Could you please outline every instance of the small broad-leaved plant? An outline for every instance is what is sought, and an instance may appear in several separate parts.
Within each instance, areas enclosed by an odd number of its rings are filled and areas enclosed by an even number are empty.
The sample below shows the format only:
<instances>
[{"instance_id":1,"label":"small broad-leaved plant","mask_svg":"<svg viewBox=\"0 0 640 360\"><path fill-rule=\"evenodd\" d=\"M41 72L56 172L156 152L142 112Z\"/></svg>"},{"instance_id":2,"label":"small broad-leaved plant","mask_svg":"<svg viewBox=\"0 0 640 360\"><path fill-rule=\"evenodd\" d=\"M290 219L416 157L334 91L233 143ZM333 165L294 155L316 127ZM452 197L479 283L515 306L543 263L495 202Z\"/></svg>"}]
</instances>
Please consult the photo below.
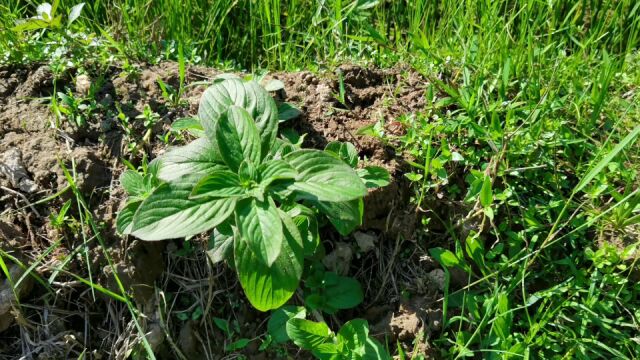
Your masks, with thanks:
<instances>
[{"instance_id":1,"label":"small broad-leaved plant","mask_svg":"<svg viewBox=\"0 0 640 360\"><path fill-rule=\"evenodd\" d=\"M338 360L344 359L363 360L384 360L391 359L383 345L369 335L368 323L362 319L356 319L346 322L335 335L324 322L315 322L306 319L307 312L304 307L287 305L275 311L267 324L268 332L275 343L283 343L290 340L300 347L310 351L317 359Z\"/></svg>"},{"instance_id":2,"label":"small broad-leaved plant","mask_svg":"<svg viewBox=\"0 0 640 360\"><path fill-rule=\"evenodd\" d=\"M117 227L120 232L148 241L189 237L212 230L209 255L213 261L226 260L236 271L245 294L254 307L262 311L277 309L287 302L299 286L304 267L304 259L314 255L319 244L317 215L323 214L341 234L346 235L362 223L363 199L369 188L387 185L389 174L379 166L357 169L358 155L352 144L330 143L326 150L302 149L300 139L292 140L295 136L278 137L278 126L283 117L270 94L256 82L227 75L217 80L204 92L199 106L198 121L192 121L186 126L201 136L187 145L171 149L150 163L143 175L130 171L124 173L120 181L131 197L118 215ZM322 298L317 298L318 307L328 307Z\"/></svg>"}]
</instances>

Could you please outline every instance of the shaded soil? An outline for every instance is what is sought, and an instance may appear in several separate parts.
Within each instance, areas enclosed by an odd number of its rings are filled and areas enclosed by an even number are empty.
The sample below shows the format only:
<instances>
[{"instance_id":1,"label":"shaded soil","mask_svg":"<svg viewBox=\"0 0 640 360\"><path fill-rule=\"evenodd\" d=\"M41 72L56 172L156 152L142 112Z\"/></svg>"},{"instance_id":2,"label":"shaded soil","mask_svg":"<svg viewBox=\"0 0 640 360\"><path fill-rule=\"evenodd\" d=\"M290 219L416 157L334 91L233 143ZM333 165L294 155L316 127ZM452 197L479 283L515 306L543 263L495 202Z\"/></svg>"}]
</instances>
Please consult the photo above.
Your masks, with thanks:
<instances>
[{"instance_id":1,"label":"shaded soil","mask_svg":"<svg viewBox=\"0 0 640 360\"><path fill-rule=\"evenodd\" d=\"M84 351L87 358L126 358L142 351L137 325L147 333L147 339L160 358L175 358L178 352L190 359L203 358L206 353L222 358L224 345L244 337L255 340L240 352L252 358L276 358L277 351L259 352L258 348L266 330L266 315L253 310L245 301L234 274L224 265L211 265L204 254L206 240L157 242L149 243L116 235L114 219L126 196L116 180L125 167L122 158L139 165L143 152L151 159L165 151L167 142L179 146L189 136L169 132L172 121L195 113L205 85L187 86L183 104L174 107L163 96L158 79L175 88L179 87L178 66L172 62L153 66L139 65L136 72L112 68L84 76L71 71L56 76L45 66L0 69L0 247L9 260L13 282L34 264L20 284L17 301L4 274L0 275L0 359L24 358L74 358ZM401 132L396 118L423 109L426 80L408 69L398 68L386 70L345 66L330 74L278 73L268 76L284 81L285 89L275 97L299 106L303 115L287 123L306 136L306 146L321 148L333 140L353 142L366 162L386 167L394 179L389 186L371 192L365 200L365 220L358 233L345 239L330 229L323 230L327 252L334 257L337 250L350 256L342 261L343 271L359 279L365 290L365 304L327 320L334 329L352 317L365 317L380 340L401 341L411 349L414 338L439 330L441 286L435 263L413 244L417 216L410 204L411 189L403 176L406 166L392 148L374 137L358 135L359 129L380 122L388 133ZM57 97L53 90L75 96L82 108L84 125L56 112L50 97ZM133 305L143 314L136 326L126 305L107 292L120 293L114 271L134 301ZM190 67L187 74L186 84L210 80L220 72L211 68ZM146 131L140 116L147 106L160 116L146 143L141 137ZM214 317L228 319L235 328L233 337L225 336L213 322ZM67 201L71 204L64 220L57 216ZM344 101L337 100L342 76L345 92ZM429 346L422 342L415 350L429 355ZM78 188L77 194L69 188L70 179ZM129 129L122 124L123 117L129 118ZM86 279L100 285L91 289ZM401 294L411 292L411 301Z\"/></svg>"}]
</instances>

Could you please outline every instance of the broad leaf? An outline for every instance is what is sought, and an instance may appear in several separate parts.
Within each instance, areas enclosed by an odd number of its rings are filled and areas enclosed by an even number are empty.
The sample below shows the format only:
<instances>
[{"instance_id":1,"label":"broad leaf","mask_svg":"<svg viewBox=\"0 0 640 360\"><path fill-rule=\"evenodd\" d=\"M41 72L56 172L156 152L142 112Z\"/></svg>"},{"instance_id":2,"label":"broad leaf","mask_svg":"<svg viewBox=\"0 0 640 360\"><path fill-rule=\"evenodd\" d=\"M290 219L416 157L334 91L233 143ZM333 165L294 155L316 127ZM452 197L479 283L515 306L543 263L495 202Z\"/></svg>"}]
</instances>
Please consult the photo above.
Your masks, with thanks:
<instances>
[{"instance_id":1,"label":"broad leaf","mask_svg":"<svg viewBox=\"0 0 640 360\"><path fill-rule=\"evenodd\" d=\"M208 139L202 138L196 140L185 146L172 148L159 158L159 165L158 176L161 180L168 181L172 181L186 175L190 175L196 177L205 175L216 169L221 170L225 168L221 158L217 156L212 145Z\"/></svg>"},{"instance_id":2,"label":"broad leaf","mask_svg":"<svg viewBox=\"0 0 640 360\"><path fill-rule=\"evenodd\" d=\"M325 147L325 151L330 153L343 160L353 168L357 167L359 160L359 154L354 145L349 142L343 142L335 141L330 143Z\"/></svg>"},{"instance_id":3,"label":"broad leaf","mask_svg":"<svg viewBox=\"0 0 640 360\"><path fill-rule=\"evenodd\" d=\"M259 164L261 159L261 152L260 135L257 128L250 115L246 110L240 107L232 105L221 116L216 125L216 142L222 158L232 171L237 172L244 159L249 159L255 164Z\"/></svg>"},{"instance_id":4,"label":"broad leaf","mask_svg":"<svg viewBox=\"0 0 640 360\"><path fill-rule=\"evenodd\" d=\"M29 19L16 21L16 25L10 29L15 32L19 32L35 30L45 29L49 26L49 22L41 19L35 18L31 18Z\"/></svg>"},{"instance_id":5,"label":"broad leaf","mask_svg":"<svg viewBox=\"0 0 640 360\"><path fill-rule=\"evenodd\" d=\"M266 189L271 183L277 180L293 179L297 176L297 172L290 164L285 161L281 160L272 160L268 162L263 164L258 168L259 178L259 182L261 187Z\"/></svg>"},{"instance_id":6,"label":"broad leaf","mask_svg":"<svg viewBox=\"0 0 640 360\"><path fill-rule=\"evenodd\" d=\"M347 349L350 354L350 358L355 359L362 359L366 352L366 348L369 332L368 325L365 319L355 319L349 321L342 326L337 334L338 338L338 342L342 342L343 346Z\"/></svg>"},{"instance_id":7,"label":"broad leaf","mask_svg":"<svg viewBox=\"0 0 640 360\"><path fill-rule=\"evenodd\" d=\"M306 316L306 312L305 307L288 305L289 306L284 306L274 311L271 316L267 324L267 328L268 332L276 343L286 343L289 339L286 330L286 324L290 319L295 318L304 319Z\"/></svg>"},{"instance_id":8,"label":"broad leaf","mask_svg":"<svg viewBox=\"0 0 640 360\"><path fill-rule=\"evenodd\" d=\"M320 242L318 228L318 224L315 212L309 208L302 205L298 204L287 212L292 217L294 222L298 228L303 240L305 256L313 256Z\"/></svg>"},{"instance_id":9,"label":"broad leaf","mask_svg":"<svg viewBox=\"0 0 640 360\"><path fill-rule=\"evenodd\" d=\"M492 186L491 177L485 174L482 186L479 197L481 205L484 207L486 207L490 206L493 201Z\"/></svg>"},{"instance_id":10,"label":"broad leaf","mask_svg":"<svg viewBox=\"0 0 640 360\"><path fill-rule=\"evenodd\" d=\"M362 359L365 360L392 360L392 358L387 351L383 345L375 339L371 337L367 337L365 348L365 353Z\"/></svg>"},{"instance_id":11,"label":"broad leaf","mask_svg":"<svg viewBox=\"0 0 640 360\"><path fill-rule=\"evenodd\" d=\"M289 187L297 192L300 199L335 202L340 202L352 200L363 197L368 193L366 188L354 170L341 160L325 152L316 150L306 149L293 152L285 156L284 160L288 162L299 172L295 182Z\"/></svg>"},{"instance_id":12,"label":"broad leaf","mask_svg":"<svg viewBox=\"0 0 640 360\"><path fill-rule=\"evenodd\" d=\"M156 188L140 206L134 217L131 234L143 240L159 240L192 236L201 233L214 227L223 222L233 212L235 205L235 199L213 199L207 198L191 199L189 196L198 177L186 176L178 179L171 183L166 183Z\"/></svg>"},{"instance_id":13,"label":"broad leaf","mask_svg":"<svg viewBox=\"0 0 640 360\"><path fill-rule=\"evenodd\" d=\"M285 239L282 244L278 258L270 267L262 263L250 248L246 240L239 236L234 243L235 262L240 282L248 299L255 308L261 311L266 311L278 308L287 302L297 289L303 269L303 251L301 238L295 226L286 214L281 214Z\"/></svg>"},{"instance_id":14,"label":"broad leaf","mask_svg":"<svg viewBox=\"0 0 640 360\"><path fill-rule=\"evenodd\" d=\"M213 264L226 260L233 260L233 248L234 236L232 227L230 226L228 222L224 222L216 227L210 235L207 254Z\"/></svg>"},{"instance_id":15,"label":"broad leaf","mask_svg":"<svg viewBox=\"0 0 640 360\"><path fill-rule=\"evenodd\" d=\"M121 174L120 179L120 183L128 194L128 195L133 196L140 196L144 194L147 190L145 184L144 178L141 174L136 171L131 170L127 170Z\"/></svg>"},{"instance_id":16,"label":"broad leaf","mask_svg":"<svg viewBox=\"0 0 640 360\"><path fill-rule=\"evenodd\" d=\"M174 131L181 131L186 130L194 136L200 138L204 137L205 133L200 121L196 118L188 117L190 118L183 118L176 120L172 123L171 128Z\"/></svg>"},{"instance_id":17,"label":"broad leaf","mask_svg":"<svg viewBox=\"0 0 640 360\"><path fill-rule=\"evenodd\" d=\"M312 351L312 354L319 360L340 360L344 358L339 352L338 345L333 343L327 342L317 346L315 350Z\"/></svg>"},{"instance_id":18,"label":"broad leaf","mask_svg":"<svg viewBox=\"0 0 640 360\"><path fill-rule=\"evenodd\" d=\"M315 322L305 319L293 318L288 321L286 325L286 331L288 336L295 344L304 349L309 350L315 350L324 343L330 341L332 333L326 324L322 322Z\"/></svg>"},{"instance_id":19,"label":"broad leaf","mask_svg":"<svg viewBox=\"0 0 640 360\"><path fill-rule=\"evenodd\" d=\"M338 343L341 343L343 350L343 355L349 359L366 360L391 360L390 356L382 344L369 336L369 328L366 320L360 319L354 319L344 324L337 334L338 339Z\"/></svg>"},{"instance_id":20,"label":"broad leaf","mask_svg":"<svg viewBox=\"0 0 640 360\"><path fill-rule=\"evenodd\" d=\"M198 115L203 126L210 139L216 139L216 123L221 116L232 104L244 108L250 115L254 119L260 135L261 141L262 155L266 156L277 134L278 120L278 111L274 100L267 91L254 81L245 81L235 77L224 79L215 83L204 92L199 106Z\"/></svg>"},{"instance_id":21,"label":"broad leaf","mask_svg":"<svg viewBox=\"0 0 640 360\"><path fill-rule=\"evenodd\" d=\"M278 257L284 238L282 222L279 215L278 210L272 199L265 201L260 201L254 198L242 200L238 203L236 214L236 220L239 236L245 241L261 263L270 267Z\"/></svg>"},{"instance_id":22,"label":"broad leaf","mask_svg":"<svg viewBox=\"0 0 640 360\"><path fill-rule=\"evenodd\" d=\"M251 341L251 339L243 338L241 339L236 341L229 344L224 347L225 352L233 352L244 349Z\"/></svg>"},{"instance_id":23,"label":"broad leaf","mask_svg":"<svg viewBox=\"0 0 640 360\"><path fill-rule=\"evenodd\" d=\"M132 225L133 218L136 212L141 205L142 201L131 201L130 199L120 211L117 216L116 221L116 229L119 234L125 234L130 233Z\"/></svg>"},{"instance_id":24,"label":"broad leaf","mask_svg":"<svg viewBox=\"0 0 640 360\"><path fill-rule=\"evenodd\" d=\"M383 187L389 185L390 181L390 176L388 171L384 168L377 166L369 166L357 170L357 172L367 188L376 188Z\"/></svg>"},{"instance_id":25,"label":"broad leaf","mask_svg":"<svg viewBox=\"0 0 640 360\"><path fill-rule=\"evenodd\" d=\"M272 79L264 84L264 87L266 91L273 92L278 91L284 89L284 83L280 80L276 79Z\"/></svg>"},{"instance_id":26,"label":"broad leaf","mask_svg":"<svg viewBox=\"0 0 640 360\"><path fill-rule=\"evenodd\" d=\"M352 308L358 305L363 301L364 297L362 289L358 281L349 277L340 276L332 272L325 272L323 283L324 287L321 292L322 302L321 306L323 311L332 314L339 310Z\"/></svg>"},{"instance_id":27,"label":"broad leaf","mask_svg":"<svg viewBox=\"0 0 640 360\"><path fill-rule=\"evenodd\" d=\"M341 235L345 236L349 234L361 225L364 211L364 203L362 199L357 199L346 202L312 202L329 220Z\"/></svg>"},{"instance_id":28,"label":"broad leaf","mask_svg":"<svg viewBox=\"0 0 640 360\"><path fill-rule=\"evenodd\" d=\"M460 265L460 261L456 255L452 252L450 250L444 249L440 247L436 247L429 250L430 255L436 259L439 263L445 267L452 267Z\"/></svg>"},{"instance_id":29,"label":"broad leaf","mask_svg":"<svg viewBox=\"0 0 640 360\"><path fill-rule=\"evenodd\" d=\"M217 170L201 179L195 186L192 191L190 197L194 199L203 197L216 198L239 197L245 195L246 191L241 184L238 175L228 170Z\"/></svg>"},{"instance_id":30,"label":"broad leaf","mask_svg":"<svg viewBox=\"0 0 640 360\"><path fill-rule=\"evenodd\" d=\"M302 114L302 112L297 108L291 104L287 103L283 103L279 105L278 110L278 118L279 122L282 122L296 118Z\"/></svg>"}]
</instances>

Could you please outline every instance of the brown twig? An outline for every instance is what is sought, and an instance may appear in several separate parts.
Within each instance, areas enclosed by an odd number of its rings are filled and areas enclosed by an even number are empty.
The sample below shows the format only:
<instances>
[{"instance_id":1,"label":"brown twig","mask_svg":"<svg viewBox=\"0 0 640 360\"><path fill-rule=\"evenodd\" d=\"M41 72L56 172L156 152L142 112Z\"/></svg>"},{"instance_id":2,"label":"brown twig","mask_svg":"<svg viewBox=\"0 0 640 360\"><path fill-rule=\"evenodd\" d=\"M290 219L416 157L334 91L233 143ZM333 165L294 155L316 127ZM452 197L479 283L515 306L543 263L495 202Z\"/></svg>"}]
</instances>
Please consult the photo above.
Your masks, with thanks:
<instances>
[{"instance_id":1,"label":"brown twig","mask_svg":"<svg viewBox=\"0 0 640 360\"><path fill-rule=\"evenodd\" d=\"M0 190L1 189L7 192L18 196L23 199L29 208L39 217L41 217L41 215L29 201L24 194L21 193L12 189L8 188L4 186L0 186Z\"/></svg>"}]
</instances>

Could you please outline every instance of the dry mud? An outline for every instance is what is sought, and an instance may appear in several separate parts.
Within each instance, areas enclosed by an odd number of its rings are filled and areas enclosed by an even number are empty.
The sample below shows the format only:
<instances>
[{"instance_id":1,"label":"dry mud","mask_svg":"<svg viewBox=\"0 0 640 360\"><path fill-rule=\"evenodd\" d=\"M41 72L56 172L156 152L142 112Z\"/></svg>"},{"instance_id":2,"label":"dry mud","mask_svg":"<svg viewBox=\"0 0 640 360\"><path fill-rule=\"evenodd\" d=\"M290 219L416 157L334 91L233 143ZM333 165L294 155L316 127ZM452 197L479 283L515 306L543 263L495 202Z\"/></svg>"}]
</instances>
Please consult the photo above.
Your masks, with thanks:
<instances>
[{"instance_id":1,"label":"dry mud","mask_svg":"<svg viewBox=\"0 0 640 360\"><path fill-rule=\"evenodd\" d=\"M186 105L175 109L164 101L157 79L175 87L179 86L178 67L174 62L151 66L140 65L135 73L112 68L89 75L96 106L83 127L72 126L65 118L55 119L50 100L55 91L70 91L81 97L90 85L77 83L78 77L74 70L55 77L46 66L0 68L0 246L14 282L34 263L13 294L10 280L0 273L0 359L27 358L74 358L84 351L89 359L125 358L141 351L138 332L126 306L99 289L120 293L114 270L144 316L140 323L159 358L174 358L178 351L188 358L202 358L206 352L224 358L223 345L243 337L254 340L242 352L250 358L275 358L275 352L259 352L260 337L265 333L266 315L250 309L232 272L224 265L210 265L201 250L206 244L195 240L192 249L185 249L181 241L149 243L117 236L113 222L125 196L116 180L125 167L121 161L130 140L117 121L118 108L131 119L135 130L143 131L142 123L133 119L148 105L161 116L150 137L155 140L143 147L152 159L168 147L155 136L166 134L173 120L196 113L199 99L206 86L189 86L185 92ZM344 79L345 103L336 100L339 87L337 72L317 75L308 72L271 74L267 77L281 80L286 86L275 98L298 105L303 115L286 124L307 135L305 145L320 148L334 140L353 142L364 159L388 169L394 179L389 186L371 192L365 200L365 219L362 228L354 235L344 239L330 229L323 230L328 257L341 255L342 271L358 278L366 291L364 304L327 320L334 327L353 317L366 317L376 335L393 346L398 339L412 349L412 341L420 334L439 330L441 318L438 301L442 293L442 279L436 264L412 246L417 217L410 203L411 189L403 176L406 166L392 148L373 137L357 135L360 128L382 121L387 132L402 133L396 118L423 109L426 80L404 67L387 70L345 66L338 69ZM189 67L186 84L210 80L220 71L202 67ZM231 320L239 331L229 340L213 325L214 316ZM59 228L51 220L67 200L72 202L66 225ZM88 211L78 211L76 196L82 196ZM78 195L68 190L70 175L80 191ZM94 228L78 220L91 215L94 219ZM91 288L78 279L90 280L103 288ZM430 353L427 345L421 344L416 351ZM402 297L403 290L412 293L412 299ZM293 353L297 359L307 356ZM139 162L139 156L129 160Z\"/></svg>"}]
</instances>

